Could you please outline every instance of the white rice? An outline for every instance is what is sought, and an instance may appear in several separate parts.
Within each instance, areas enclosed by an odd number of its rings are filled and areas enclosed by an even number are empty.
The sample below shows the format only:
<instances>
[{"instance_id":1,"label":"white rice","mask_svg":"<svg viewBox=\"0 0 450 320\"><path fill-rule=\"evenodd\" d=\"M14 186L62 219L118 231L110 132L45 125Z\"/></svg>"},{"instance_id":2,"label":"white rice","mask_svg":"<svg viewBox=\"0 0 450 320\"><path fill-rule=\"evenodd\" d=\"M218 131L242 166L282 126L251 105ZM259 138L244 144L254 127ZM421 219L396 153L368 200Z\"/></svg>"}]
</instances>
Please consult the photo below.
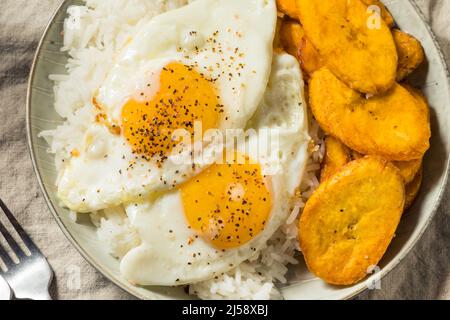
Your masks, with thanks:
<instances>
[{"instance_id":1,"label":"white rice","mask_svg":"<svg viewBox=\"0 0 450 320\"><path fill-rule=\"evenodd\" d=\"M127 41L132 34L146 21L157 14L187 4L189 0L85 0L85 6L73 6L68 9L68 16L64 25L64 41L62 50L68 53L70 57L68 62L66 75L54 75L50 77L55 83L55 109L66 121L54 130L40 133L49 143L51 152L55 154L56 167L59 171L72 150L76 149L93 118L91 99L95 91L100 85L110 67L113 56ZM310 116L310 134L314 143L311 146L311 154L295 205L285 225L280 228L259 254L231 271L213 279L190 285L189 293L204 299L278 299L282 298L276 286L277 283L286 283L287 266L298 264L295 255L299 248L297 238L299 216L308 198L319 184L317 177L324 152L323 140L318 126ZM128 224L128 219L118 207L91 214L91 219L98 228L98 236L101 241L108 244L110 253L120 259L132 248L140 244L138 233Z\"/></svg>"}]
</instances>

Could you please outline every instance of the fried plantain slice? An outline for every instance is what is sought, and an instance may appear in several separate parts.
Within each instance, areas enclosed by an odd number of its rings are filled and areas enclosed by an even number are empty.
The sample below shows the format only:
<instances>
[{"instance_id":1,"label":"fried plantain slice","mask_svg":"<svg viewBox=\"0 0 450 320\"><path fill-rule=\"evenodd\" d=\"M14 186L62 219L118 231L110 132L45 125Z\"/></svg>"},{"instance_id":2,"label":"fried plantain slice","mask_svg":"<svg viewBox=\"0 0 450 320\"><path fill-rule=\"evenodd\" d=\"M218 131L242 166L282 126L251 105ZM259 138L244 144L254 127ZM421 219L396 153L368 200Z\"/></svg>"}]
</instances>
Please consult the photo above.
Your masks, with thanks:
<instances>
[{"instance_id":1,"label":"fried plantain slice","mask_svg":"<svg viewBox=\"0 0 450 320\"><path fill-rule=\"evenodd\" d=\"M350 148L362 154L379 155L391 161L408 161L422 158L430 146L429 141L431 134L428 115L423 112L423 108L414 96L401 86L397 84L385 94L367 99L348 87L341 81L327 68L323 68L314 73L309 84L309 97L311 110L322 129L328 134L337 138Z\"/></svg>"},{"instance_id":2,"label":"fried plantain slice","mask_svg":"<svg viewBox=\"0 0 450 320\"><path fill-rule=\"evenodd\" d=\"M407 184L405 188L406 192L405 206L405 210L410 208L414 202L414 201L419 193L422 184L423 178L423 168L421 167L415 177L411 182Z\"/></svg>"},{"instance_id":3,"label":"fried plantain slice","mask_svg":"<svg viewBox=\"0 0 450 320\"><path fill-rule=\"evenodd\" d=\"M305 35L303 28L298 22L291 19L286 18L280 31L283 45L286 51L297 58L301 64L303 70L309 75L324 66L325 62L320 56L317 50ZM402 81L422 64L424 60L424 51L419 41L410 35L394 28L392 31L399 59L396 77L398 81ZM379 1L373 0L363 0L369 5L378 5ZM382 3L382 13L386 10ZM390 16L389 12L386 13Z\"/></svg>"},{"instance_id":4,"label":"fried plantain slice","mask_svg":"<svg viewBox=\"0 0 450 320\"><path fill-rule=\"evenodd\" d=\"M425 96L421 90L410 85L405 83L401 85L412 94L414 98L418 101L422 111L426 116L428 120L429 123L430 121L430 108L428 104L428 102Z\"/></svg>"},{"instance_id":5,"label":"fried plantain slice","mask_svg":"<svg viewBox=\"0 0 450 320\"><path fill-rule=\"evenodd\" d=\"M342 143L337 139L331 136L327 136L325 139L325 145L326 151L323 163L320 177L322 182L323 182L335 174L338 170L351 161L351 150Z\"/></svg>"},{"instance_id":6,"label":"fried plantain slice","mask_svg":"<svg viewBox=\"0 0 450 320\"><path fill-rule=\"evenodd\" d=\"M309 270L328 283L338 285L351 285L363 279L367 274L369 266L376 266L384 254L392 239L401 217L404 208L405 196L404 183L396 168L389 162L380 158L372 156L368 156L351 162L345 166L336 174L320 185L307 202L300 219L299 228L299 236L300 246Z\"/></svg>"},{"instance_id":7,"label":"fried plantain slice","mask_svg":"<svg viewBox=\"0 0 450 320\"><path fill-rule=\"evenodd\" d=\"M303 70L309 76L316 71L325 66L325 61L321 57L317 50L306 36L302 26L294 20L289 19L284 21L280 31L281 42L287 52L297 58L301 64ZM402 81L421 65L424 60L424 51L419 41L413 37L397 29L393 30L394 39L397 49L399 59L396 77L398 81Z\"/></svg>"},{"instance_id":8,"label":"fried plantain slice","mask_svg":"<svg viewBox=\"0 0 450 320\"><path fill-rule=\"evenodd\" d=\"M297 0L297 5L300 16L300 21L308 38L324 60L331 71L340 79L346 83L349 87L364 93L377 94L387 91L395 84L397 65L397 52L392 33L386 23L382 20L379 28L371 28L367 22L370 14L366 5L359 0L329 0L325 1Z\"/></svg>"},{"instance_id":9,"label":"fried plantain slice","mask_svg":"<svg viewBox=\"0 0 450 320\"><path fill-rule=\"evenodd\" d=\"M278 10L285 14L293 19L297 19L298 21L298 12L296 0L277 0L276 2Z\"/></svg>"},{"instance_id":10,"label":"fried plantain slice","mask_svg":"<svg viewBox=\"0 0 450 320\"><path fill-rule=\"evenodd\" d=\"M393 163L400 171L400 173L404 180L406 184L410 184L417 176L422 169L423 158L409 161L394 161ZM422 109L423 114L424 112L429 122L429 107L425 97L422 92L418 89L413 87L406 84L401 85L410 92L417 100ZM363 156L356 152L352 150L352 154L353 160Z\"/></svg>"},{"instance_id":11,"label":"fried plantain slice","mask_svg":"<svg viewBox=\"0 0 450 320\"><path fill-rule=\"evenodd\" d=\"M422 167L423 159L422 157L421 159L419 159L408 161L394 161L393 164L399 169L400 173L404 180L405 184L408 184L412 182L420 171Z\"/></svg>"},{"instance_id":12,"label":"fried plantain slice","mask_svg":"<svg viewBox=\"0 0 450 320\"><path fill-rule=\"evenodd\" d=\"M302 41L304 37L304 31L300 24L294 20L288 19L284 19L281 23L279 34L281 44L285 50L285 51L298 59L299 57L299 53Z\"/></svg>"},{"instance_id":13,"label":"fried plantain slice","mask_svg":"<svg viewBox=\"0 0 450 320\"><path fill-rule=\"evenodd\" d=\"M331 136L327 136L325 139L326 152L322 167L321 176L321 183L333 175L342 167L349 162L363 157L365 156L355 151L350 149L337 139ZM405 184L409 184L414 180L421 169L423 158L415 160L407 161L395 161L391 162L399 169L400 174L404 180Z\"/></svg>"},{"instance_id":14,"label":"fried plantain slice","mask_svg":"<svg viewBox=\"0 0 450 320\"><path fill-rule=\"evenodd\" d=\"M387 25L391 28L395 25L395 22L393 17L389 11L383 3L379 0L361 0L362 2L368 6L373 6L373 5L377 6L380 10L380 14L381 18L385 21Z\"/></svg>"},{"instance_id":15,"label":"fried plantain slice","mask_svg":"<svg viewBox=\"0 0 450 320\"><path fill-rule=\"evenodd\" d=\"M308 76L325 65L319 54L310 41L306 37L303 28L298 22L289 19L285 19L282 24L280 31L280 41L286 52L297 58L303 70Z\"/></svg>"},{"instance_id":16,"label":"fried plantain slice","mask_svg":"<svg viewBox=\"0 0 450 320\"><path fill-rule=\"evenodd\" d=\"M423 62L425 60L425 56L423 48L421 44L417 39L410 35L397 29L393 29L392 31L398 54L398 58L397 81L401 82L403 80L419 67Z\"/></svg>"}]
</instances>

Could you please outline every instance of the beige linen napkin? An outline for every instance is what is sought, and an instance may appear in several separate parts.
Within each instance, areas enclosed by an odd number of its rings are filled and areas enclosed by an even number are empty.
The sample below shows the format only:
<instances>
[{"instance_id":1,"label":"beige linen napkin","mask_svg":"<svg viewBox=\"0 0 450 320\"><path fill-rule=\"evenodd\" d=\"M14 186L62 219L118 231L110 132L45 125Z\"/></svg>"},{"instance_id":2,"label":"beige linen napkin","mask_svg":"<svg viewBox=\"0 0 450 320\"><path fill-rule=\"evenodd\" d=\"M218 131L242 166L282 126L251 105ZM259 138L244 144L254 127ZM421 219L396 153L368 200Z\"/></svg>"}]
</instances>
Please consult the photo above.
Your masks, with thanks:
<instances>
[{"instance_id":1,"label":"beige linen napkin","mask_svg":"<svg viewBox=\"0 0 450 320\"><path fill-rule=\"evenodd\" d=\"M8 205L47 257L55 272L56 277L52 289L53 298L62 299L128 299L132 297L111 283L86 262L65 238L47 208L33 172L27 148L25 122L26 83L32 58L39 39L50 17L61 0L1 0L0 9L0 171L0 196ZM450 236L450 192L448 192L437 215L425 234L401 265L389 274L382 282L382 289L366 292L359 296L360 299L450 299L450 254L449 250ZM448 61L450 63L450 0L416 0L435 32Z\"/></svg>"}]
</instances>

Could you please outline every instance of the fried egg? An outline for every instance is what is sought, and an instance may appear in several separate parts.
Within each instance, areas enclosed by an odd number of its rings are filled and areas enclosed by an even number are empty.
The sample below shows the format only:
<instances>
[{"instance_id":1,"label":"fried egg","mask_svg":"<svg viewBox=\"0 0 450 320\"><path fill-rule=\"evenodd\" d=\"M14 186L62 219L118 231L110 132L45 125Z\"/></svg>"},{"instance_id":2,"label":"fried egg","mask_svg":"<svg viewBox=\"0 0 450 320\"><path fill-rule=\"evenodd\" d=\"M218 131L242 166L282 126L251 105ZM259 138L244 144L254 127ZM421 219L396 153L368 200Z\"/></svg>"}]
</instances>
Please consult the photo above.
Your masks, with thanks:
<instances>
[{"instance_id":1,"label":"fried egg","mask_svg":"<svg viewBox=\"0 0 450 320\"><path fill-rule=\"evenodd\" d=\"M234 268L244 261L257 255L274 233L286 220L291 211L295 192L300 183L308 155L308 140L303 82L298 62L291 55L277 54L274 58L270 80L264 97L256 113L249 123L249 130L254 130L254 134L248 134L244 145L239 145L231 161L213 164L195 177L180 185L176 189L156 195L145 201L128 203L125 208L131 224L139 233L142 243L128 252L121 261L121 273L132 283L142 285L181 285L209 279Z\"/></svg>"},{"instance_id":2,"label":"fried egg","mask_svg":"<svg viewBox=\"0 0 450 320\"><path fill-rule=\"evenodd\" d=\"M272 46L275 30L277 14L275 0L198 0L190 4L155 17L127 42L125 47L117 54L110 71L92 99L92 122L87 130L82 144L63 165L57 183L59 199L70 209L77 212L91 212L149 197L153 193L175 188L201 172L205 167L191 163L188 152L185 159L171 159L177 143L172 136L180 128L194 137L195 123L201 123L200 133L212 129L244 128L254 114L264 95L269 78L273 53Z\"/></svg>"}]
</instances>

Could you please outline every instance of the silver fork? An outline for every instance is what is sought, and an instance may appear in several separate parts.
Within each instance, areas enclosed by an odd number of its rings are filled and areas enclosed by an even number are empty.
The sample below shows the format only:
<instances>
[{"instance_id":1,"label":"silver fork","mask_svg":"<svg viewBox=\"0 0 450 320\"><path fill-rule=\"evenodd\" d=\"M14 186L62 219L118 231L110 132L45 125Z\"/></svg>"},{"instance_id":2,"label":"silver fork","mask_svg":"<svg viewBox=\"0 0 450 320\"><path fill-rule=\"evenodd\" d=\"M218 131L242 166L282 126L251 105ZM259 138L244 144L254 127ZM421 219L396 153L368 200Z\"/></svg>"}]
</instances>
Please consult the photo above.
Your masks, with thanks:
<instances>
[{"instance_id":1,"label":"silver fork","mask_svg":"<svg viewBox=\"0 0 450 320\"><path fill-rule=\"evenodd\" d=\"M4 279L0 276L0 301L6 300L10 300L11 298L11 291L9 286Z\"/></svg>"},{"instance_id":2,"label":"silver fork","mask_svg":"<svg viewBox=\"0 0 450 320\"><path fill-rule=\"evenodd\" d=\"M0 244L0 257L7 269L0 268L0 274L7 282L13 291L15 298L20 299L45 300L52 300L49 291L49 287L53 278L53 271L48 263L46 259L14 217L10 210L6 206L0 198L0 207L29 251L29 253L25 253L0 220L0 232L17 258L18 262L15 262L4 247Z\"/></svg>"}]
</instances>

